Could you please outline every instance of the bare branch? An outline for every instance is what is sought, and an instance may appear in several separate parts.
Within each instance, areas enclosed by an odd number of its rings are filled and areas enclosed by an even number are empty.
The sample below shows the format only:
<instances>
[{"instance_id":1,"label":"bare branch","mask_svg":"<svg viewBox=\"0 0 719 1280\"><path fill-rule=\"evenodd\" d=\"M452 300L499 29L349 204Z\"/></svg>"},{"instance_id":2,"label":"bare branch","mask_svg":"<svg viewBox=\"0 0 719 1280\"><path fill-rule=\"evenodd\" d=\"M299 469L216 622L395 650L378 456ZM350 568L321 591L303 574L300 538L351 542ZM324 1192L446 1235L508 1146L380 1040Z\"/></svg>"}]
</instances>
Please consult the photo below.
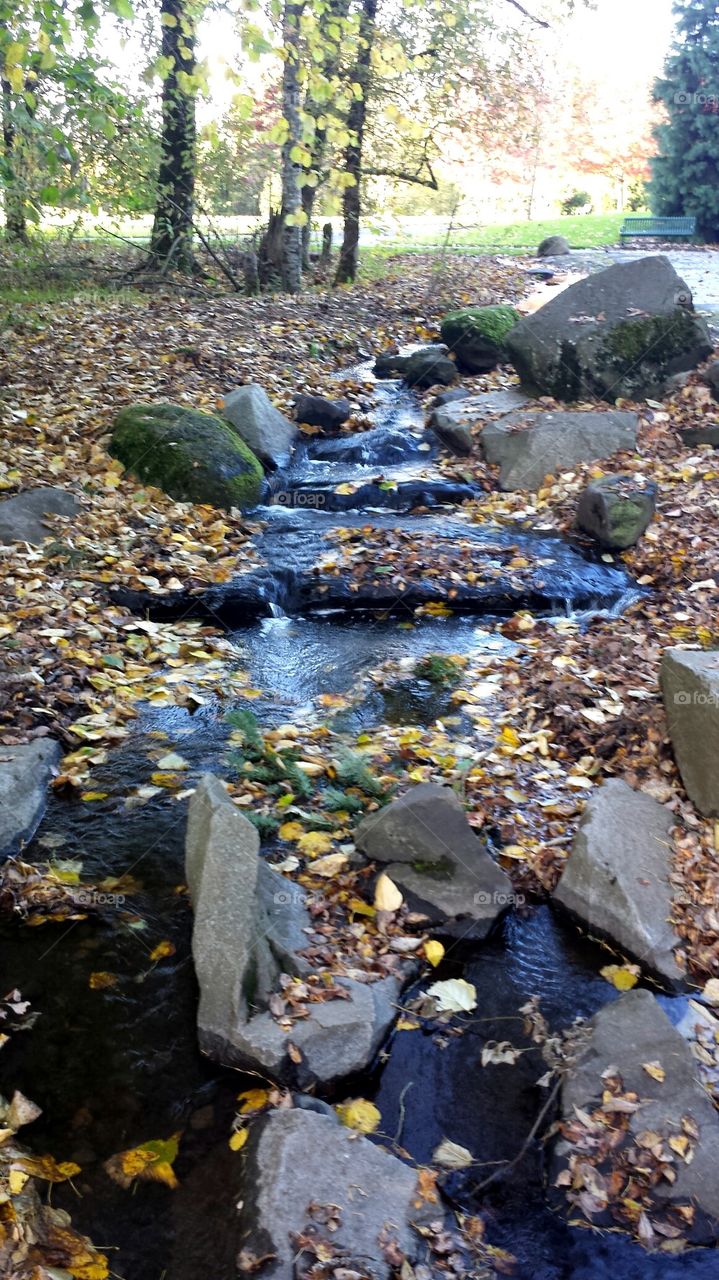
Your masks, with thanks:
<instances>
[{"instance_id":1,"label":"bare branch","mask_svg":"<svg viewBox=\"0 0 719 1280\"><path fill-rule=\"evenodd\" d=\"M396 171L391 169L373 168L368 168L364 170L365 176L383 176L392 178L396 180L429 188L433 190L438 190L439 186L438 182L429 164L427 166L429 177L424 177L419 173L411 174L404 171Z\"/></svg>"},{"instance_id":2,"label":"bare branch","mask_svg":"<svg viewBox=\"0 0 719 1280\"><path fill-rule=\"evenodd\" d=\"M537 25L546 29L549 29L551 24L549 22L534 15L529 12L524 7L518 0L507 0L507 2L515 8L525 17Z\"/></svg>"}]
</instances>

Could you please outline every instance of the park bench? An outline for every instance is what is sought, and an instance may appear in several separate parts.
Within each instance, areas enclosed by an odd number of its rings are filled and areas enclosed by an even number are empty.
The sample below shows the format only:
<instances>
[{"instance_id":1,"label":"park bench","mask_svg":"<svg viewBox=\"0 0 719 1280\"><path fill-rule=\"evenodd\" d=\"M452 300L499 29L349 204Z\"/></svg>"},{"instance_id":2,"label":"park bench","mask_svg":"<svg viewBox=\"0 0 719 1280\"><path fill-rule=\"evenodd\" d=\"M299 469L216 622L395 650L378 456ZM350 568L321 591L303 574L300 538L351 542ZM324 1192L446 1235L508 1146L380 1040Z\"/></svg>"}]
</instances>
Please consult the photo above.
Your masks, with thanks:
<instances>
[{"instance_id":1,"label":"park bench","mask_svg":"<svg viewBox=\"0 0 719 1280\"><path fill-rule=\"evenodd\" d=\"M650 237L661 240L676 239L683 239L690 240L696 236L696 217L656 217L646 216L644 217L626 217L620 231L620 238L623 243L627 239L639 237Z\"/></svg>"}]
</instances>

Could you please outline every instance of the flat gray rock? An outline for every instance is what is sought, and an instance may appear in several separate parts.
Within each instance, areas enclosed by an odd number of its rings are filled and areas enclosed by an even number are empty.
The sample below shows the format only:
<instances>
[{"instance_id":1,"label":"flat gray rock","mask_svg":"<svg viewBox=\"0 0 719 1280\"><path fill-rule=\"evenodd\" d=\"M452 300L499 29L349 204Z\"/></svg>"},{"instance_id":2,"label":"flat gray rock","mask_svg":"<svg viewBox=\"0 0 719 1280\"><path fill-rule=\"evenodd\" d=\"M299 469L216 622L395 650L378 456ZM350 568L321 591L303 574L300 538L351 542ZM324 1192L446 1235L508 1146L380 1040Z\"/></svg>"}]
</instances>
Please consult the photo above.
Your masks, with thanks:
<instances>
[{"instance_id":1,"label":"flat gray rock","mask_svg":"<svg viewBox=\"0 0 719 1280\"><path fill-rule=\"evenodd\" d=\"M687 793L699 811L706 816L719 816L719 650L692 651L673 648L663 651L661 668L661 684L665 710L674 753Z\"/></svg>"},{"instance_id":2,"label":"flat gray rock","mask_svg":"<svg viewBox=\"0 0 719 1280\"><path fill-rule=\"evenodd\" d=\"M532 413L513 413L485 425L479 438L480 448L487 462L500 466L499 484L502 490L538 490L546 476L570 470L579 463L605 459L620 451L633 451L636 446L638 419L636 414L611 410L606 412L565 411Z\"/></svg>"},{"instance_id":3,"label":"flat gray rock","mask_svg":"<svg viewBox=\"0 0 719 1280\"><path fill-rule=\"evenodd\" d=\"M0 858L14 855L30 840L40 822L46 806L48 786L61 758L61 746L53 739L44 737L16 746L0 746Z\"/></svg>"},{"instance_id":4,"label":"flat gray rock","mask_svg":"<svg viewBox=\"0 0 719 1280\"><path fill-rule=\"evenodd\" d=\"M302 890L268 866L260 856L257 830L232 803L220 780L208 774L200 782L190 801L186 842L186 874L194 911L192 950L199 985L198 1038L202 1051L225 1065L262 1070L276 1078L290 1081L304 1088L362 1070L371 1062L395 1019L403 981L392 976L370 984L351 977L336 980L348 996L310 1004L311 1014L284 1030L268 1008L271 995L279 990L281 974L307 978L314 970L301 953L312 942L312 932Z\"/></svg>"},{"instance_id":5,"label":"flat gray rock","mask_svg":"<svg viewBox=\"0 0 719 1280\"><path fill-rule=\"evenodd\" d=\"M699 426L693 427L679 428L679 434L681 442L684 446L692 448L699 445L706 444L710 445L714 448L719 448L719 422L708 422Z\"/></svg>"},{"instance_id":6,"label":"flat gray rock","mask_svg":"<svg viewBox=\"0 0 719 1280\"><path fill-rule=\"evenodd\" d=\"M695 1219L691 1228L684 1219L682 1234L694 1244L714 1244L718 1237L719 1203L719 1163L715 1157L719 1144L719 1118L709 1098L696 1077L696 1064L688 1044L668 1019L654 995L638 988L602 1008L589 1024L590 1038L573 1069L564 1078L561 1095L561 1112L565 1122L577 1123L577 1111L590 1116L601 1104L606 1084L601 1074L611 1068L610 1076L619 1076L623 1093L634 1092L642 1105L628 1115L628 1133L607 1162L598 1164L599 1173L607 1176L620 1152L633 1146L639 1134L654 1133L661 1140L662 1157L677 1176L674 1183L661 1177L653 1189L648 1222L665 1221L673 1206L695 1206ZM561 1137L554 1146L551 1184L576 1149ZM699 1136L689 1142L690 1161L672 1151L667 1139L682 1137L687 1119ZM576 1191L566 1188L569 1216L584 1216ZM664 1078L655 1079L643 1064L659 1064ZM639 1165L646 1156L647 1147L636 1147ZM658 1233L653 1241L655 1248L665 1237Z\"/></svg>"},{"instance_id":7,"label":"flat gray rock","mask_svg":"<svg viewBox=\"0 0 719 1280\"><path fill-rule=\"evenodd\" d=\"M572 849L553 897L588 927L606 937L651 972L674 984L681 984L684 976L673 955L678 941L671 924L672 894L670 883L672 813L650 796L633 790L621 779L611 779L598 789L589 800L577 832Z\"/></svg>"},{"instance_id":8,"label":"flat gray rock","mask_svg":"<svg viewBox=\"0 0 719 1280\"><path fill-rule=\"evenodd\" d=\"M694 368L710 355L713 347L705 321L693 309L691 292L665 256L657 255L611 266L570 286L514 327L505 340L509 356L519 374L523 388L533 395L550 395L567 403L597 397L613 403L619 396L632 400L660 396L672 375Z\"/></svg>"},{"instance_id":9,"label":"flat gray rock","mask_svg":"<svg viewBox=\"0 0 719 1280\"><path fill-rule=\"evenodd\" d=\"M223 415L268 470L275 470L285 465L289 461L292 448L298 433L297 426L276 409L262 387L257 384L249 384L235 389L225 398Z\"/></svg>"},{"instance_id":10,"label":"flat gray rock","mask_svg":"<svg viewBox=\"0 0 719 1280\"><path fill-rule=\"evenodd\" d=\"M50 515L73 516L77 510L77 502L72 493L57 487L42 487L25 491L13 497L0 501L0 543L26 542L33 545L39 545L53 533L44 517Z\"/></svg>"},{"instance_id":11,"label":"flat gray rock","mask_svg":"<svg viewBox=\"0 0 719 1280\"><path fill-rule=\"evenodd\" d=\"M474 396L463 395L458 402L447 402L434 409L429 419L429 425L444 444L460 456L471 454L473 446L473 428L477 428L493 416L505 414L526 404L528 399L518 388L504 388Z\"/></svg>"},{"instance_id":12,"label":"flat gray rock","mask_svg":"<svg viewBox=\"0 0 719 1280\"><path fill-rule=\"evenodd\" d=\"M410 909L425 914L434 930L443 936L464 937L479 941L489 933L498 916L513 900L512 887L508 878L482 846L484 856L473 860L470 868L457 861L434 871L416 871L412 865L405 862L390 864L386 873L401 891Z\"/></svg>"},{"instance_id":13,"label":"flat gray rock","mask_svg":"<svg viewBox=\"0 0 719 1280\"><path fill-rule=\"evenodd\" d=\"M320 1239L327 1238L336 1249L339 1265L375 1280L388 1280L395 1273L382 1247L393 1240L410 1263L422 1256L421 1241L410 1225L423 1216L417 1207L416 1172L389 1153L325 1116L298 1109L276 1112L252 1126L250 1137L243 1153L243 1193L239 1213L240 1235L250 1252L260 1256L270 1252L276 1256L261 1269L262 1280L296 1280L297 1237L314 1224ZM338 1206L340 1224L330 1235L314 1220L309 1204Z\"/></svg>"}]
</instances>

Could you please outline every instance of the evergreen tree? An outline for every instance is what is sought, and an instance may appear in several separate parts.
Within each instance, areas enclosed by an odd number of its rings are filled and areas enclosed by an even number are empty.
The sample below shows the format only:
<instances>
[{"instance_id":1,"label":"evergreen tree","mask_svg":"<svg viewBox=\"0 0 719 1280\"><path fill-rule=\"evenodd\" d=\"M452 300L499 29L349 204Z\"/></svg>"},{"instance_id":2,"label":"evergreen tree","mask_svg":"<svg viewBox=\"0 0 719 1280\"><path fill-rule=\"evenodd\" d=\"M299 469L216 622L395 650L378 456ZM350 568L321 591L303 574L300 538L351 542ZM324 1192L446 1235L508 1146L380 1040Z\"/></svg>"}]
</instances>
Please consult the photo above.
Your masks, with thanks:
<instances>
[{"instance_id":1,"label":"evergreen tree","mask_svg":"<svg viewBox=\"0 0 719 1280\"><path fill-rule=\"evenodd\" d=\"M676 0L677 38L665 66L665 75L655 83L654 98L665 106L669 119L654 130L659 153L652 163L651 195L653 212L667 216L692 215L696 217L699 232L708 242L719 243L719 5L713 0Z\"/></svg>"}]
</instances>

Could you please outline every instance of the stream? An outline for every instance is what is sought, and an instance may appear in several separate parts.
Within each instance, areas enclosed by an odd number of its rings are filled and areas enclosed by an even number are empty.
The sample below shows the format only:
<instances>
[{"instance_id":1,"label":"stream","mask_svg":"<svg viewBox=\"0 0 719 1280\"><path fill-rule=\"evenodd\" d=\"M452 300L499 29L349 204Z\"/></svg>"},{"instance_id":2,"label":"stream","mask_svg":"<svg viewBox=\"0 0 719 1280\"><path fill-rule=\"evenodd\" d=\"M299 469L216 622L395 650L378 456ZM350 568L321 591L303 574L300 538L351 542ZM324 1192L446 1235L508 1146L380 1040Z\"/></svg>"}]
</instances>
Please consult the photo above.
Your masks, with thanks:
<instances>
[{"instance_id":1,"label":"stream","mask_svg":"<svg viewBox=\"0 0 719 1280\"><path fill-rule=\"evenodd\" d=\"M126 798L150 780L156 748L179 752L189 765L189 786L201 771L224 772L228 702L216 698L194 710L143 705L129 735L93 772L93 786L109 794L101 803L83 804L55 795L26 860L80 859L83 876L94 880L130 873L139 881L121 917L31 928L5 918L0 925L3 992L17 986L40 1016L29 1034L16 1033L3 1051L4 1083L40 1103L44 1114L22 1134L33 1148L82 1165L81 1175L53 1189L53 1203L71 1211L75 1225L109 1253L111 1273L126 1280L235 1280L222 1249L222 1217L232 1212L230 1190L221 1176L238 1091L256 1082L199 1057L195 1032L197 992L190 954L191 910L182 890L186 804L163 792L141 805L125 805ZM581 611L586 626L598 609L620 610L637 590L622 569L589 558L553 534L470 524L445 504L471 495L436 472L419 404L401 382L389 381L375 387L374 432L334 441L314 439L299 449L290 472L272 478L270 506L257 514L267 523L257 540L267 566L260 576L244 574L240 597L229 587L206 608L227 626L237 664L264 696L238 702L268 726L316 716L312 701L320 693L346 693L381 663L436 653L503 653L513 648L495 626L499 617L524 603L551 616ZM544 1099L536 1083L546 1069L536 1048L523 1039L519 1007L534 995L553 1030L589 1015L618 994L598 973L608 957L544 904L529 902L508 912L488 941L451 954L434 977L464 976L478 988L478 1007L461 1036L438 1037L430 1031L396 1031L366 1079L351 1082L350 1093L375 1098L385 1134L401 1134L401 1143L416 1161L426 1161L443 1137L467 1146L486 1168L451 1174L447 1187L455 1204L487 1217L487 1240L515 1255L518 1280L715 1280L719 1267L714 1252L696 1250L677 1258L648 1254L624 1238L570 1227L546 1207L541 1142L535 1142L510 1176L477 1193L479 1177L520 1151ZM518 605L510 590L469 601L450 618L416 618L408 629L406 611L365 599L349 609L339 595L312 598L305 587L322 538L332 526L379 524L424 530L429 540L468 536L480 561L511 545L534 565ZM448 694L416 679L393 691L367 684L334 723L351 733L383 723L431 725L448 710ZM176 1169L180 1191L145 1182L123 1191L104 1171L103 1162L115 1153L182 1130ZM507 1039L527 1050L515 1066L479 1066L482 1044ZM339 485L359 485L350 498L363 507L339 516L333 494ZM209 1170L201 1203L181 1190L197 1171ZM668 1014L678 1022L686 1003L681 997L661 997ZM149 955L162 939L173 943L174 953L154 963ZM91 973L115 974L115 986L92 990ZM410 516L419 493L436 512ZM254 581L253 607L246 609L248 577ZM374 482L379 474L397 487L380 489ZM368 377L364 365L344 375Z\"/></svg>"}]
</instances>

